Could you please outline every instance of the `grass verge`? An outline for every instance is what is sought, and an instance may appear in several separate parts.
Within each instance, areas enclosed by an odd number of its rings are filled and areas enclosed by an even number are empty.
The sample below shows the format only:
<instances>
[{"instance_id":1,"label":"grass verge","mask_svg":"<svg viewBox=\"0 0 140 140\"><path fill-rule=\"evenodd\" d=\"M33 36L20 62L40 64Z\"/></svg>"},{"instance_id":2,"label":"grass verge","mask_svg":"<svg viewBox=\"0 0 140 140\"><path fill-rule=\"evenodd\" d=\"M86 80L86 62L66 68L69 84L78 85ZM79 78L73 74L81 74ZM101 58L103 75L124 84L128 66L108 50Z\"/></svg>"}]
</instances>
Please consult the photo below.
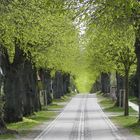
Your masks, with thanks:
<instances>
[{"instance_id":1,"label":"grass verge","mask_svg":"<svg viewBox=\"0 0 140 140\"><path fill-rule=\"evenodd\" d=\"M116 114L110 117L110 119L115 123L120 126L128 129L133 133L140 136L140 123L138 123L138 113L131 108L131 107L129 108L130 114L129 116L123 116L124 112L124 110L125 109L114 106L115 102L114 102L108 97L104 97L103 95L99 94L96 96L98 97L99 103L105 112L109 113L110 114Z\"/></svg>"},{"instance_id":2,"label":"grass verge","mask_svg":"<svg viewBox=\"0 0 140 140\"><path fill-rule=\"evenodd\" d=\"M50 120L52 120L57 116L60 111L65 105L65 103L69 101L71 98L71 97L75 95L76 94L70 94L66 95L60 99L54 100L52 104L51 104L46 107L44 107L43 106L42 111L37 112L33 115L28 117L24 117L23 119L24 120L20 122L7 124L8 129L15 130L19 132L17 133L21 136L24 136L28 134L30 132L31 132L34 127L36 127L44 122L46 122ZM9 140L16 139L16 135L12 134L3 134L5 135L0 135L0 139L2 140L5 139Z\"/></svg>"},{"instance_id":3,"label":"grass verge","mask_svg":"<svg viewBox=\"0 0 140 140\"><path fill-rule=\"evenodd\" d=\"M129 97L129 101L130 101L138 105L138 98L133 96L131 96Z\"/></svg>"}]
</instances>

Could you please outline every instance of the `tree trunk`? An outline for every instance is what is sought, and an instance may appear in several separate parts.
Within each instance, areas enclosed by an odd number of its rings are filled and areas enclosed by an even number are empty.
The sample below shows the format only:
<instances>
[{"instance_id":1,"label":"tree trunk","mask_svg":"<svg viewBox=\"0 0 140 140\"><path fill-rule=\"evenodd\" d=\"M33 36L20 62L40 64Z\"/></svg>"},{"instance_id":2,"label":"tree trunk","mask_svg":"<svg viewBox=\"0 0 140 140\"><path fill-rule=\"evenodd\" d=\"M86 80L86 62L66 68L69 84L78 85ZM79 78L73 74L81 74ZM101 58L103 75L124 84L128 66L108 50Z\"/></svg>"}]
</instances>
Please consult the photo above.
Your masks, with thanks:
<instances>
[{"instance_id":1,"label":"tree trunk","mask_svg":"<svg viewBox=\"0 0 140 140\"><path fill-rule=\"evenodd\" d=\"M138 82L137 75L136 72L133 76L132 74L130 78L129 89L129 95L132 96L139 98L138 97Z\"/></svg>"},{"instance_id":2,"label":"tree trunk","mask_svg":"<svg viewBox=\"0 0 140 140\"><path fill-rule=\"evenodd\" d=\"M110 75L106 73L102 73L101 76L101 92L106 94L107 93L111 92L110 91Z\"/></svg>"},{"instance_id":3,"label":"tree trunk","mask_svg":"<svg viewBox=\"0 0 140 140\"><path fill-rule=\"evenodd\" d=\"M40 91L43 91L42 95L41 93L42 99L42 105L46 106L47 104L47 94L46 89L47 91L47 86L46 79L47 81L46 76L46 70L41 68L39 71L39 75L41 80L40 83Z\"/></svg>"},{"instance_id":4,"label":"tree trunk","mask_svg":"<svg viewBox=\"0 0 140 140\"><path fill-rule=\"evenodd\" d=\"M51 104L52 102L52 97L51 93L52 95L51 91L52 93L51 88L51 77L50 70L47 70L45 75L46 79L46 83L45 81L46 86L47 100L47 104Z\"/></svg>"},{"instance_id":5,"label":"tree trunk","mask_svg":"<svg viewBox=\"0 0 140 140\"><path fill-rule=\"evenodd\" d=\"M32 66L32 73L30 79L31 83L30 81L31 85L30 83L31 87L31 89L32 93L31 91L32 95L30 96L32 96L33 108L34 111L38 111L41 110L41 105L39 95L38 83L37 76L37 71L35 67L36 66Z\"/></svg>"},{"instance_id":6,"label":"tree trunk","mask_svg":"<svg viewBox=\"0 0 140 140\"><path fill-rule=\"evenodd\" d=\"M23 81L22 97L23 101L23 110L24 108L23 113L23 115L26 116L31 115L33 112L32 108L33 109L32 103L31 99L32 101L31 96L31 90L32 90L30 86L31 86L30 83L30 74L32 73L29 62L26 60L24 64L24 67L22 75Z\"/></svg>"},{"instance_id":7,"label":"tree trunk","mask_svg":"<svg viewBox=\"0 0 140 140\"><path fill-rule=\"evenodd\" d=\"M70 86L70 74L68 74L70 73L66 74L66 93L70 93L70 88L69 90Z\"/></svg>"},{"instance_id":8,"label":"tree trunk","mask_svg":"<svg viewBox=\"0 0 140 140\"><path fill-rule=\"evenodd\" d=\"M3 134L7 133L7 128L5 123L2 116L1 118L0 116L0 135Z\"/></svg>"},{"instance_id":9,"label":"tree trunk","mask_svg":"<svg viewBox=\"0 0 140 140\"><path fill-rule=\"evenodd\" d=\"M95 93L99 91L101 91L101 83L100 79L97 79L93 85L91 90L90 93Z\"/></svg>"},{"instance_id":10,"label":"tree trunk","mask_svg":"<svg viewBox=\"0 0 140 140\"><path fill-rule=\"evenodd\" d=\"M40 110L40 106L38 93L37 84L37 76L35 67L32 65L31 61L26 59L24 65L24 67L22 73L23 73L22 76L22 80L23 90L22 88L23 95L22 93L23 103L24 111L23 111L24 116L28 116L34 113L34 111L36 111Z\"/></svg>"},{"instance_id":11,"label":"tree trunk","mask_svg":"<svg viewBox=\"0 0 140 140\"><path fill-rule=\"evenodd\" d=\"M62 76L62 75L60 71L57 71L55 74L54 83L53 81L53 86L54 92L53 92L55 100L56 99L57 99L61 98L62 94L62 78L61 80Z\"/></svg>"},{"instance_id":12,"label":"tree trunk","mask_svg":"<svg viewBox=\"0 0 140 140\"><path fill-rule=\"evenodd\" d=\"M36 112L40 110L41 110L41 105L39 95L38 81L37 76L37 71L35 67L33 65L32 74L32 89L35 89L33 90L34 96L34 101L33 99L34 107L34 111L36 111Z\"/></svg>"},{"instance_id":13,"label":"tree trunk","mask_svg":"<svg viewBox=\"0 0 140 140\"><path fill-rule=\"evenodd\" d=\"M64 84L64 80L63 73L61 71L60 76L59 88L61 96L64 96L64 86L63 88Z\"/></svg>"},{"instance_id":14,"label":"tree trunk","mask_svg":"<svg viewBox=\"0 0 140 140\"><path fill-rule=\"evenodd\" d=\"M15 50L15 54L13 63L11 65L8 59L8 55L6 55L7 57L7 59L4 65L5 65L5 73L4 88L6 100L5 107L5 120L8 122L14 122L21 121L24 114L24 116L25 116L33 114L34 111L37 111L41 109L40 104L38 92L37 83L37 77L36 70L32 63L31 64L31 60L27 59L26 56L22 50L20 49L19 44L16 44Z\"/></svg>"},{"instance_id":15,"label":"tree trunk","mask_svg":"<svg viewBox=\"0 0 140 140\"><path fill-rule=\"evenodd\" d=\"M22 111L23 111L22 100L22 96L21 92L22 86L22 73L21 73L23 66L24 56L23 51L20 50L18 45L16 44L15 54L14 61L11 65L9 62L7 66L5 63L6 67L5 75L4 86L4 90L6 99L5 104L5 120L8 122L14 122L21 121L23 116Z\"/></svg>"},{"instance_id":16,"label":"tree trunk","mask_svg":"<svg viewBox=\"0 0 140 140\"><path fill-rule=\"evenodd\" d=\"M117 93L116 91L117 100L115 105L119 107L120 103L120 97L121 99L120 94L120 90L123 89L124 89L124 78L121 76L116 72L117 88ZM122 102L121 103L121 107L123 107L123 99L121 100Z\"/></svg>"},{"instance_id":17,"label":"tree trunk","mask_svg":"<svg viewBox=\"0 0 140 140\"><path fill-rule=\"evenodd\" d=\"M129 70L125 70L125 98L124 96L125 100L124 107L125 111L124 112L124 116L128 116L129 114L129 107L128 103L129 91Z\"/></svg>"},{"instance_id":18,"label":"tree trunk","mask_svg":"<svg viewBox=\"0 0 140 140\"><path fill-rule=\"evenodd\" d=\"M139 123L140 121L140 39L138 38L136 38L135 47L135 51L137 59L137 72L138 86L138 91L139 101L138 99L139 107Z\"/></svg>"},{"instance_id":19,"label":"tree trunk","mask_svg":"<svg viewBox=\"0 0 140 140\"><path fill-rule=\"evenodd\" d=\"M3 86L2 88L3 84L3 82L4 76L3 78L2 64L4 62L2 62L4 59L2 52L0 52L0 66L1 70L0 75L0 134L2 134L6 133L7 129L6 124L4 121L3 114L4 116L3 112L4 114L3 110L3 107L4 103L2 90Z\"/></svg>"}]
</instances>

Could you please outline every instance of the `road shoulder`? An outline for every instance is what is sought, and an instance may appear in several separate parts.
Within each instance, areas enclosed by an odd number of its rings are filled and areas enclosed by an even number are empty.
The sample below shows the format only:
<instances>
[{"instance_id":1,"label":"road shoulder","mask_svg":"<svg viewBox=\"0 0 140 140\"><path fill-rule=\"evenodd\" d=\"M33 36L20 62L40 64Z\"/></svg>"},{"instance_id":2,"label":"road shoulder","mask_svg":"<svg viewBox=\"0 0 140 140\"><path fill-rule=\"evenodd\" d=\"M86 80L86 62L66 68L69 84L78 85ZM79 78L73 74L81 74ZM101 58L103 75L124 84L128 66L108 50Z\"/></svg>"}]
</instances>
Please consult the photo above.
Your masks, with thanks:
<instances>
[{"instance_id":1,"label":"road shoulder","mask_svg":"<svg viewBox=\"0 0 140 140\"><path fill-rule=\"evenodd\" d=\"M113 123L116 126L122 136L123 135L128 140L139 140L140 138L140 134L138 135L136 135L136 132L134 132L132 127L131 127L131 123L137 119L137 112L131 109L130 110L130 117L127 118L123 117L123 109L115 107L114 106L113 101L107 97L102 96L101 94L97 94L97 96L98 102L104 112L107 116ZM132 121L128 122L128 125L126 121L126 124L125 121L129 120L132 116ZM130 126L130 127L127 128L126 125ZM138 129L140 128L135 128ZM139 133L138 131L137 133Z\"/></svg>"},{"instance_id":2,"label":"road shoulder","mask_svg":"<svg viewBox=\"0 0 140 140\"><path fill-rule=\"evenodd\" d=\"M50 118L45 120L45 119L37 125L31 128L32 129L27 129L23 127L23 130L21 130L26 132L27 133L22 132L24 133L20 133L14 137L17 137L13 139L22 140L34 140L40 133L44 131L44 129L46 129L49 124L51 124L63 110L65 107L70 101L74 95L70 96L68 96L68 97L56 100L54 100L54 102L50 105L46 108L48 109L42 109L47 113L45 114L51 113L54 115L50 116ZM43 117L46 118L44 117L48 118L45 116L41 116L43 119ZM40 119L42 118L37 118Z\"/></svg>"},{"instance_id":3,"label":"road shoulder","mask_svg":"<svg viewBox=\"0 0 140 140\"><path fill-rule=\"evenodd\" d=\"M50 110L56 112L56 115L49 121L44 122L40 125L32 129L31 133L30 133L26 136L19 139L22 140L33 140L45 130L58 116L62 113L64 108L65 108L72 98L70 97L67 101L63 101L59 102L59 99L57 103L59 107L60 106L62 107L58 108L54 108Z\"/></svg>"}]
</instances>

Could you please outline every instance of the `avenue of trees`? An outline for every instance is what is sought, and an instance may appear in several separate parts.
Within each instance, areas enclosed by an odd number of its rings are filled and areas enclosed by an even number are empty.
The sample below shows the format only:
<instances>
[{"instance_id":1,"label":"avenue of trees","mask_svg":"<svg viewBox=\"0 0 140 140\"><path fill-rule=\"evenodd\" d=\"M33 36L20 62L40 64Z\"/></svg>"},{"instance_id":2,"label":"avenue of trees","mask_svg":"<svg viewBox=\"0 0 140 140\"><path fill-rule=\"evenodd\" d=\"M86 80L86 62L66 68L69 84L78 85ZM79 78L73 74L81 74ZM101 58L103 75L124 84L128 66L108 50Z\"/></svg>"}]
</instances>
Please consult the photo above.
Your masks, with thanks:
<instances>
[{"instance_id":1,"label":"avenue of trees","mask_svg":"<svg viewBox=\"0 0 140 140\"><path fill-rule=\"evenodd\" d=\"M0 0L0 83L0 134L7 132L5 122L13 122L22 121L23 117L30 115L37 111L41 110L40 95L40 89L44 96L44 105L50 104L54 98L60 98L72 90L74 91L76 88L75 84L85 90L90 89L92 83L99 85L101 81L101 86L97 88L106 94L110 91L110 77L111 73L116 73L117 85L117 100L116 105L118 105L119 98L119 90L123 88L125 89L125 109L124 114L125 116L129 115L128 99L129 95L129 84L131 75L135 75L137 81L137 85L139 98L139 109L140 107L140 0L55 0L5 0ZM140 112L139 114L139 122L140 120Z\"/></svg>"}]
</instances>

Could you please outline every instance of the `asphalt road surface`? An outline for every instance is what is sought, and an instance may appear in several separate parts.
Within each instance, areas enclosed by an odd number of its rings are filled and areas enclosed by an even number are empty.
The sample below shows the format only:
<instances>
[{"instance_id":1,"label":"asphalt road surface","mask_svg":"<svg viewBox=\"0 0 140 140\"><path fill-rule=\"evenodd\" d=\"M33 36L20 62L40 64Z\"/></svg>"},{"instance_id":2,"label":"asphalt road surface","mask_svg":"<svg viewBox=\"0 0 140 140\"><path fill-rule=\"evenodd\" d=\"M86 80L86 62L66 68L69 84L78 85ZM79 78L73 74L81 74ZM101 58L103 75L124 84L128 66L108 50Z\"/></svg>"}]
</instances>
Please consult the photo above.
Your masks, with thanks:
<instances>
[{"instance_id":1,"label":"asphalt road surface","mask_svg":"<svg viewBox=\"0 0 140 140\"><path fill-rule=\"evenodd\" d=\"M97 102L97 99L95 94L91 94L85 95L80 94L76 96L75 96L67 105L62 112L39 136L34 139L37 140L125 140L125 139L119 132L119 131L114 125L108 118L102 110Z\"/></svg>"}]
</instances>

